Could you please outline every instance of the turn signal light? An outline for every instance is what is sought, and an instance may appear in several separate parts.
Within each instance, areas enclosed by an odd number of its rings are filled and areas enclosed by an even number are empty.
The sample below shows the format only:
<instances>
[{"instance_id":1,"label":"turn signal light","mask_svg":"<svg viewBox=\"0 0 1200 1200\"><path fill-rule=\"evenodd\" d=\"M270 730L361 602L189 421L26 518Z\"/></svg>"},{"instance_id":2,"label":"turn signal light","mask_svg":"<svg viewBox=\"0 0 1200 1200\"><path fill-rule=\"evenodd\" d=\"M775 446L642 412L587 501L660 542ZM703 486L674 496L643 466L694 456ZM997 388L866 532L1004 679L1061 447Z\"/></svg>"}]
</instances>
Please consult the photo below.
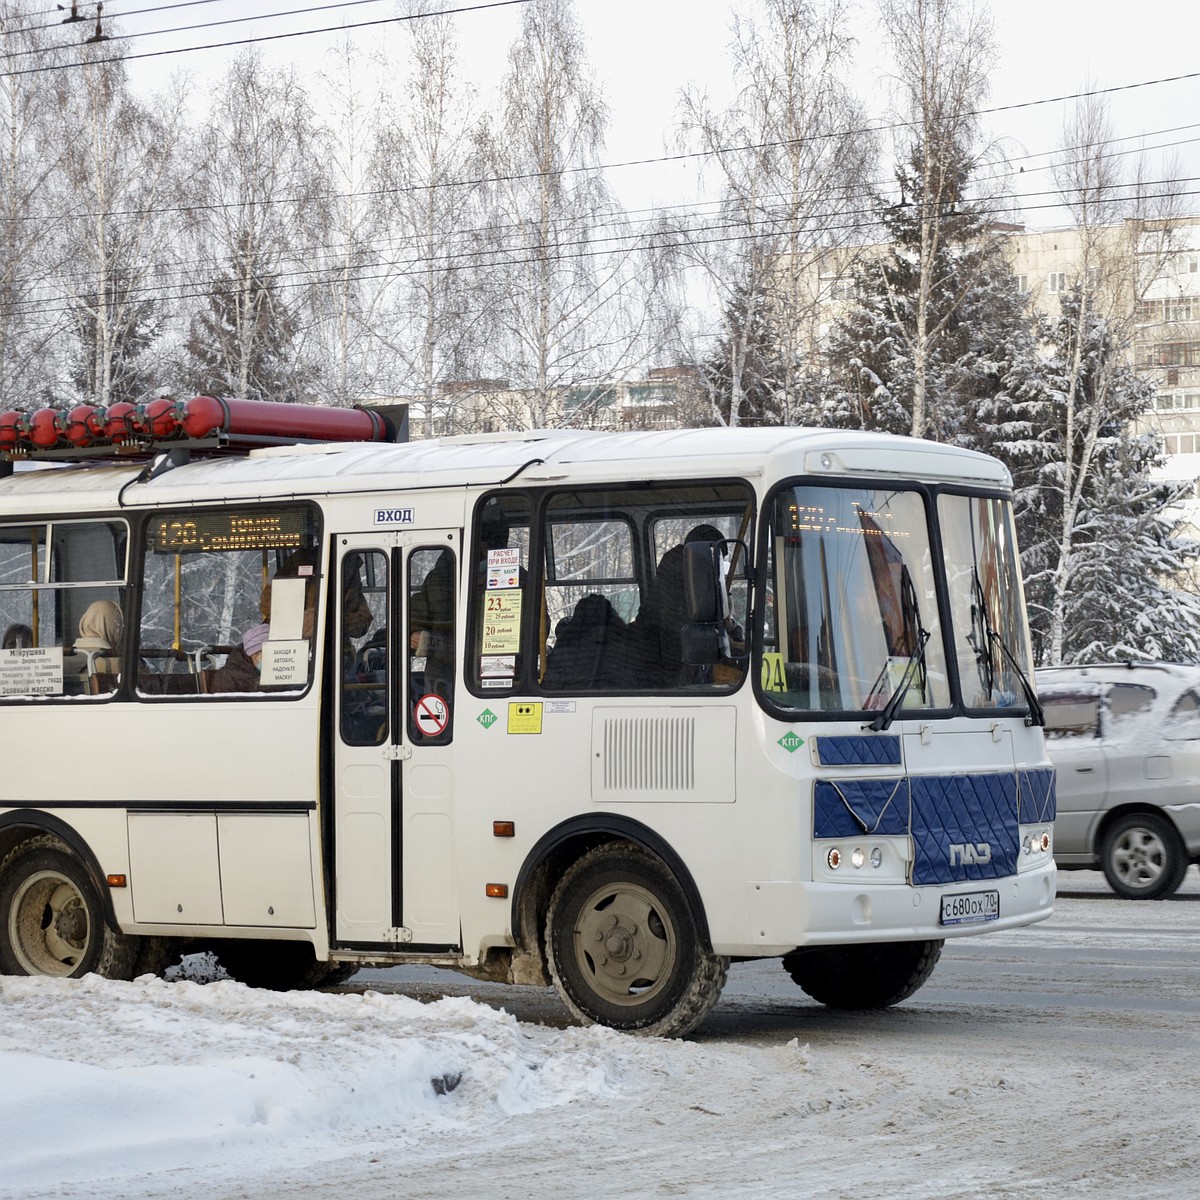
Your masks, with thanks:
<instances>
[{"instance_id":1,"label":"turn signal light","mask_svg":"<svg viewBox=\"0 0 1200 1200\"><path fill-rule=\"evenodd\" d=\"M485 895L492 898L508 898L508 885L503 883L489 883L485 885Z\"/></svg>"},{"instance_id":2,"label":"turn signal light","mask_svg":"<svg viewBox=\"0 0 1200 1200\"><path fill-rule=\"evenodd\" d=\"M496 837L515 837L515 823L511 821L493 821L493 835Z\"/></svg>"},{"instance_id":3,"label":"turn signal light","mask_svg":"<svg viewBox=\"0 0 1200 1200\"><path fill-rule=\"evenodd\" d=\"M106 877L107 884L111 887L116 888L123 888L127 886L127 876L124 874L108 874Z\"/></svg>"}]
</instances>

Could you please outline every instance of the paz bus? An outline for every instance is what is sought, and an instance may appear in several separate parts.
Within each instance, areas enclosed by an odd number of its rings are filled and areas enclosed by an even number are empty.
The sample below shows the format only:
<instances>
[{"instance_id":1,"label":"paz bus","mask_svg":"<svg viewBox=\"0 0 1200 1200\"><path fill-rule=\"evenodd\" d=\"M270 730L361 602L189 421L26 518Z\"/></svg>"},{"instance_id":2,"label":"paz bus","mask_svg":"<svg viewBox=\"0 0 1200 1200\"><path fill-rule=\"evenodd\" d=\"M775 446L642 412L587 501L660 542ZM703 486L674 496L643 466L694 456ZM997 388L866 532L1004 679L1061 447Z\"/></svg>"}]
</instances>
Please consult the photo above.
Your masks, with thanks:
<instances>
[{"instance_id":1,"label":"paz bus","mask_svg":"<svg viewBox=\"0 0 1200 1200\"><path fill-rule=\"evenodd\" d=\"M0 414L0 617L4 766L0 787L0 972L23 975L136 977L203 948L246 984L284 988L333 984L363 965L434 964L490 980L554 986L574 1018L636 1033L679 1036L696 1027L717 1002L731 961L775 956L809 997L834 1008L881 1008L908 998L931 974L946 939L1031 924L1052 912L1055 790L1034 689L1007 469L980 453L882 434L795 428L609 433L545 431L398 441L395 414L199 397L134 406Z\"/></svg>"}]
</instances>

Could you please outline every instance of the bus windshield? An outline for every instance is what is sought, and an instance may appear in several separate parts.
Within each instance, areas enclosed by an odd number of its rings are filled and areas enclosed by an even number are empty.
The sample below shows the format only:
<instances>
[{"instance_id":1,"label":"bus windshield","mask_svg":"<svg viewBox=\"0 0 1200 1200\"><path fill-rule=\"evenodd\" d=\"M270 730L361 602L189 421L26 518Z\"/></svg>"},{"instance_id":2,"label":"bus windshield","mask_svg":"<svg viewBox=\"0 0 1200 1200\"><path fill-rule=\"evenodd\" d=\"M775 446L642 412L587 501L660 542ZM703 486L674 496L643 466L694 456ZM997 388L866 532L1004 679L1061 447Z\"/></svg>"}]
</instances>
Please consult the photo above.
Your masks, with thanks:
<instances>
[{"instance_id":1,"label":"bus windshield","mask_svg":"<svg viewBox=\"0 0 1200 1200\"><path fill-rule=\"evenodd\" d=\"M809 711L880 711L903 689L902 710L946 707L950 701L926 511L921 493L892 488L794 486L777 495L771 511L763 677L770 700L783 707Z\"/></svg>"},{"instance_id":2,"label":"bus windshield","mask_svg":"<svg viewBox=\"0 0 1200 1200\"><path fill-rule=\"evenodd\" d=\"M997 499L945 494L938 497L938 515L942 534L957 663L963 702L969 708L1005 707L1025 703L1032 668L1010 503Z\"/></svg>"}]
</instances>

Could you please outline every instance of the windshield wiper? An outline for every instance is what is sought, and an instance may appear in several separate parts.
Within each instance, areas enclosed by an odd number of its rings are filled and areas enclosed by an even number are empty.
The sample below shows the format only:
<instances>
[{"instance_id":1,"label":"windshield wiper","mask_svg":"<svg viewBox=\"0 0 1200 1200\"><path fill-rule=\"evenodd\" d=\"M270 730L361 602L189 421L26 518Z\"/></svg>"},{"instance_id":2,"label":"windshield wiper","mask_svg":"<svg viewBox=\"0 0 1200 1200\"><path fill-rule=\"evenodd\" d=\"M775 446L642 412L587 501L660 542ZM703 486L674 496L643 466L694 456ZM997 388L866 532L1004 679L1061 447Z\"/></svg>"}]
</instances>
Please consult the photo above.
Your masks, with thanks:
<instances>
[{"instance_id":1,"label":"windshield wiper","mask_svg":"<svg viewBox=\"0 0 1200 1200\"><path fill-rule=\"evenodd\" d=\"M990 699L995 689L995 667L988 635L990 630L987 614L986 600L977 566L972 571L971 629L966 639L975 654L977 666L984 689Z\"/></svg>"},{"instance_id":2,"label":"windshield wiper","mask_svg":"<svg viewBox=\"0 0 1200 1200\"><path fill-rule=\"evenodd\" d=\"M975 651L990 700L995 689L995 670L992 660L992 646L998 648L1004 659L1010 664L1022 687L1029 710L1027 725L1045 726L1044 711L1030 681L1003 638L991 625L987 615L986 601L976 564L973 570L972 632L967 639ZM986 637L986 649L976 645L975 627L977 613L979 623Z\"/></svg>"},{"instance_id":3,"label":"windshield wiper","mask_svg":"<svg viewBox=\"0 0 1200 1200\"><path fill-rule=\"evenodd\" d=\"M916 646L910 655L898 684L884 707L877 716L867 727L874 731L885 731L890 727L909 689L915 674L919 670L923 675L925 670L925 647L931 635L926 629L918 625Z\"/></svg>"},{"instance_id":4,"label":"windshield wiper","mask_svg":"<svg viewBox=\"0 0 1200 1200\"><path fill-rule=\"evenodd\" d=\"M1045 726L1045 716L1043 708L1029 679L1000 634L988 624L986 630L989 641L997 646L1014 671L1022 687L1029 710L1026 720L1026 725Z\"/></svg>"}]
</instances>

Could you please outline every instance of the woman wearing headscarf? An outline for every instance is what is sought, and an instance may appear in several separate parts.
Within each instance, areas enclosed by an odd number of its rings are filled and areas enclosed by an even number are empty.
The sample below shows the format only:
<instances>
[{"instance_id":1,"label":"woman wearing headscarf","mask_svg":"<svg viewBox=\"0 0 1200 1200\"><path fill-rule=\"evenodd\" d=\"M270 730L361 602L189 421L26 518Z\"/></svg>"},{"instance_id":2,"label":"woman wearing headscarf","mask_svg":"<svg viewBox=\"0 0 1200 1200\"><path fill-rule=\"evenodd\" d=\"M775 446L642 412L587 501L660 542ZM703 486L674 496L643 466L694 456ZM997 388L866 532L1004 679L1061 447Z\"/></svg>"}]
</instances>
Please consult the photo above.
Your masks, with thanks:
<instances>
[{"instance_id":1,"label":"woman wearing headscarf","mask_svg":"<svg viewBox=\"0 0 1200 1200\"><path fill-rule=\"evenodd\" d=\"M212 673L206 689L209 693L251 692L257 691L260 685L260 670L263 647L269 636L269 626L263 622L253 626L245 632L240 645L233 648L228 655L224 665Z\"/></svg>"},{"instance_id":2,"label":"woman wearing headscarf","mask_svg":"<svg viewBox=\"0 0 1200 1200\"><path fill-rule=\"evenodd\" d=\"M72 653L64 657L64 679L78 678L83 680L86 689L91 679L111 677L100 690L111 690L122 667L118 653L123 631L123 616L119 605L111 600L97 600L88 606L79 621L79 634L75 640Z\"/></svg>"}]
</instances>

